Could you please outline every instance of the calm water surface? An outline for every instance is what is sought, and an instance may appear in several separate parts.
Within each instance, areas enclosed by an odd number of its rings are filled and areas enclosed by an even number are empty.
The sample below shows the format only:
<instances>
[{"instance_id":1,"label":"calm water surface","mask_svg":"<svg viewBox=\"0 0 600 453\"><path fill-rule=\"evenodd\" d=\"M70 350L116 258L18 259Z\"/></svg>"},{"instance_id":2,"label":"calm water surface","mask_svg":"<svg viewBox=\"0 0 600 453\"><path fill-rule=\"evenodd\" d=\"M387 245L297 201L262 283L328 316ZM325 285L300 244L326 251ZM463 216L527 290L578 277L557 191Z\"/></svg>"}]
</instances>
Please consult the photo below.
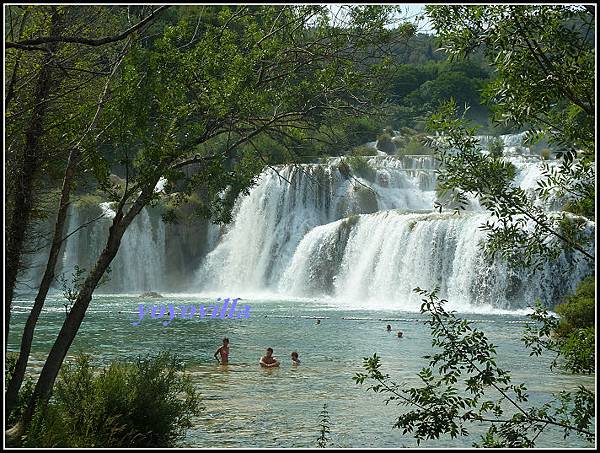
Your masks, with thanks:
<instances>
[{"instance_id":1,"label":"calm water surface","mask_svg":"<svg viewBox=\"0 0 600 453\"><path fill-rule=\"evenodd\" d=\"M383 404L383 398L354 383L351 376L362 370L362 359L376 352L382 359L384 373L389 373L395 381L417 386L416 374L426 363L422 356L431 352L431 337L422 315L398 311L348 310L343 305L314 300L243 300L238 303L251 305L251 316L247 319L176 319L167 327L162 327L161 320L144 318L140 326L133 327L139 303L187 305L212 304L215 300L192 295L172 294L160 299L142 299L133 295L98 295L94 297L79 333L69 353L69 357L81 352L93 354L99 363L167 350L177 353L184 362L203 398L205 411L185 437L184 444L195 447L315 447L319 431L319 414L326 402L330 414L332 446L351 447L417 447L413 438L392 427L396 416L406 408ZM572 389L579 385L594 386L594 376L574 376L557 370L549 372L550 357L532 358L525 352L520 339L527 318L519 314L483 315L467 314L498 348L498 365L512 371L513 383L526 382L531 402L539 403L548 399L553 392ZM65 316L60 296L50 296L37 328L30 366L32 374L39 370ZM9 350L17 350L18 338L16 334L21 332L31 300L15 301L14 322L9 341ZM551 431L538 440L538 447L590 447L575 436L563 441L560 431ZM441 447L470 446L479 436L424 442L420 446ZM224 336L230 339L230 365L219 366L212 357ZM283 365L278 369L260 369L258 359L270 345ZM296 368L290 366L290 352L298 350L302 364ZM403 339L395 336L396 330L403 330ZM385 325L392 324L392 333L386 332ZM316 325L315 318L321 318L321 325Z\"/></svg>"}]
</instances>

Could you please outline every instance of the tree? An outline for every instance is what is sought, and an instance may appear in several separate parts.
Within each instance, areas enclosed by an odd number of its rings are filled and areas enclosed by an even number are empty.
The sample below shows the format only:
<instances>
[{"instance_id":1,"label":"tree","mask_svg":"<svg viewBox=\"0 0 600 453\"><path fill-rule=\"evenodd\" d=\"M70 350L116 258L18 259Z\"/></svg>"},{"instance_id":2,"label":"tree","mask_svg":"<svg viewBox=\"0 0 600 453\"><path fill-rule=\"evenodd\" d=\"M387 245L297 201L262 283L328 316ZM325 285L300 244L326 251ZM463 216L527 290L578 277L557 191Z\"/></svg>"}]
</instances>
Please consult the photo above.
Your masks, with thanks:
<instances>
[{"instance_id":1,"label":"tree","mask_svg":"<svg viewBox=\"0 0 600 453\"><path fill-rule=\"evenodd\" d=\"M535 143L545 136L551 145L556 146L561 165L557 167L547 165L544 170L544 177L540 185L540 195L547 199L551 195L562 199L573 212L593 219L595 210L591 207L595 192L594 152L595 148L595 74L594 67L595 49L593 35L595 20L593 8L563 5L549 6L545 5L453 6L427 6L427 12L443 44L443 48L453 59L482 49L498 76L486 86L483 94L494 114L494 119L517 127L526 126L530 129L530 142Z\"/></svg>"},{"instance_id":2,"label":"tree","mask_svg":"<svg viewBox=\"0 0 600 453\"><path fill-rule=\"evenodd\" d=\"M484 225L489 234L491 251L498 251L515 263L522 259L525 266L558 256L560 243L568 249L575 250L585 259L593 261L593 253L588 249L592 234L587 220L594 217L590 206L595 194L594 143L594 45L590 35L594 25L594 16L585 8L570 6L432 6L426 8L446 51L455 58L472 52L481 47L498 76L485 87L485 96L496 118L520 126L527 124L531 129L530 139L532 143L544 136L556 147L561 161L559 166L545 166L537 191L542 201L553 197L582 217L549 214L526 198L523 192L510 187L510 180L494 156L481 156L473 139L474 131L460 122L448 119L448 115L456 117L454 105L446 106L430 119L429 128L445 135L444 143L438 140L436 145L442 165L440 174L443 188L455 190L458 197L464 199L465 192L477 195L499 220ZM503 176L493 184L487 179L491 171ZM459 152L449 151L454 146Z\"/></svg>"},{"instance_id":3,"label":"tree","mask_svg":"<svg viewBox=\"0 0 600 453\"><path fill-rule=\"evenodd\" d=\"M428 119L428 128L438 134L429 141L441 163L438 181L439 190L456 195L450 199L464 206L467 194L476 196L495 218L482 226L488 232L487 253L500 253L511 265L531 267L534 272L544 261L554 259L562 252L593 263L593 209L589 209L595 193L594 151L594 44L590 34L594 27L594 9L575 6L428 6L427 11L448 53L454 56L465 55L482 48L498 75L484 90L496 117L519 126L528 125L533 129L532 142L544 136L559 149L560 165L546 168L537 191L542 201L554 196L579 215L548 213L512 183L515 173L514 167L495 153L484 153L475 135L475 129L458 117L456 102L449 102ZM595 393L583 387L574 392L562 392L544 405L527 407L528 396L524 384L513 385L509 372L498 367L495 360L496 350L483 333L444 309L445 300L439 300L436 290L430 292L416 288L416 292L424 296L421 312L428 314L436 354L427 357L431 361L419 374L423 386L405 389L380 372L381 363L377 355L364 359L365 372L354 376L357 383L375 380L369 389L389 395L386 402L395 401L412 409L398 417L395 427L414 434L418 442L448 434L453 438L470 434L467 427L470 423L484 423L488 428L478 447L533 447L540 434L549 426L562 427L565 437L575 434L594 442ZM526 329L523 340L534 356L550 351L557 354L553 366L559 364L570 372L592 371L594 329L583 324L577 334L565 340L555 338L561 329L559 321L538 305L530 316L538 325ZM573 304L560 310L570 319L589 318L589 282ZM488 400L490 393L501 396Z\"/></svg>"},{"instance_id":4,"label":"tree","mask_svg":"<svg viewBox=\"0 0 600 453\"><path fill-rule=\"evenodd\" d=\"M437 183L440 193L448 195L449 202L458 204L458 210L467 207L469 194L479 198L481 204L493 215L481 228L489 234L484 250L489 257L499 254L513 266L540 268L545 261L555 259L562 253L575 252L577 257L594 262L592 242L594 233L587 219L564 212L548 212L522 189L511 184L516 172L511 163L495 155L484 153L475 134L475 128L469 127L462 118L457 118L456 103L450 102L428 119L428 127L441 135L429 140L429 146L435 150L437 159L441 162ZM542 198L550 196L549 182L541 180L538 192Z\"/></svg>"},{"instance_id":5,"label":"tree","mask_svg":"<svg viewBox=\"0 0 600 453\"><path fill-rule=\"evenodd\" d=\"M154 189L161 177L168 180L167 191L179 190L182 201L201 186L204 191L205 212L215 220L228 221L235 196L247 190L269 158L268 150L260 150L253 144L262 136L298 140L308 137L326 120L331 121L357 111L367 112L368 103L380 90L378 77L385 69L385 63L374 65L365 61L365 50L375 41L382 50L391 36L383 26L392 11L390 7L348 7L347 22L342 26L330 24L327 7L320 6L241 6L237 7L216 7L209 21L191 24L183 17L175 23L167 24L155 39L134 45L123 61L113 87L113 99L100 119L97 129L106 131L87 155L100 188L112 200L115 213L105 247L85 279L43 367L29 403L20 422L8 434L16 437L27 427L38 404L47 400L65 356L77 333L96 287L118 251L124 233L143 208L156 202L160 196ZM110 169L117 167L124 169L125 187L115 187L110 182ZM382 58L376 51L371 57Z\"/></svg>"},{"instance_id":6,"label":"tree","mask_svg":"<svg viewBox=\"0 0 600 453\"><path fill-rule=\"evenodd\" d=\"M64 173L53 234L46 267L22 336L19 356L7 387L5 412L7 421L16 402L24 378L36 324L55 275L55 269L64 237L65 221L71 193L77 180L78 167L91 143L99 138L102 132L97 130L96 126L108 96L110 80L122 60L131 40L123 46L110 48L109 44L120 42L149 24L156 14L166 7L161 7L125 31L113 37L97 40L84 37L62 36L51 30L48 36L25 40L14 43L8 42L7 47L17 51L31 53L46 52L47 60L42 65L43 71L63 71L62 76L53 82L53 99L43 100L45 118L39 120L46 143L55 140L59 142L66 137L72 137L72 142L55 147L56 156L62 164L63 160L62 154L68 154L65 164ZM35 181L41 179L36 170L43 167L49 159L43 146L38 150L25 145L22 161L28 161L32 167L20 176L25 180L15 192L13 219L27 219L34 207L33 196ZM85 33L91 16L73 7L53 8L47 11L56 20L69 21L70 27L60 27L61 34L73 29ZM10 231L14 232L8 242L14 253L10 258L11 267L7 269L13 279L18 271L20 258L18 234L25 234L29 220L23 221ZM80 109L73 117L65 117L64 111L56 111L63 101L71 103L80 102ZM8 285L9 295L6 302L7 321L10 316L10 303L15 281L11 279ZM17 90L12 93L20 102L25 94ZM114 26L110 18L103 24L108 31ZM28 193L29 204L22 204L22 193ZM80 43L98 49L91 52L87 49L81 49ZM29 27L21 27L21 34L30 32ZM18 124L18 114L11 124L11 128ZM62 84L69 87L64 93L60 91ZM47 48L38 46L47 43Z\"/></svg>"}]
</instances>

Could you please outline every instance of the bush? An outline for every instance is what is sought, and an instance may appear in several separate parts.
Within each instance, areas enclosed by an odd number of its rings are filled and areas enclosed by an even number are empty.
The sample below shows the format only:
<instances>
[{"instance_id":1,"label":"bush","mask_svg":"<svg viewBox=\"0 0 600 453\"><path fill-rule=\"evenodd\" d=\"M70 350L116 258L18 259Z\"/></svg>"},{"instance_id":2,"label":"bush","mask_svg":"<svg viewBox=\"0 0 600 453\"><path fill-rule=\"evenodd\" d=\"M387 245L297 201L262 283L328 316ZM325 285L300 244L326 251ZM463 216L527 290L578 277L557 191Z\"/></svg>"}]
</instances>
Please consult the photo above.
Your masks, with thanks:
<instances>
[{"instance_id":1,"label":"bush","mask_svg":"<svg viewBox=\"0 0 600 453\"><path fill-rule=\"evenodd\" d=\"M409 138L405 136L397 136L392 139L392 141L398 150L405 147L408 144Z\"/></svg>"},{"instance_id":2,"label":"bush","mask_svg":"<svg viewBox=\"0 0 600 453\"><path fill-rule=\"evenodd\" d=\"M386 133L377 136L377 149L378 149L389 154L395 154L396 148L392 140L390 135Z\"/></svg>"},{"instance_id":3,"label":"bush","mask_svg":"<svg viewBox=\"0 0 600 453\"><path fill-rule=\"evenodd\" d=\"M570 333L573 329L584 328L594 326L595 320L595 280L593 276L589 276L580 282L574 295L569 295L564 297L565 303L559 305L554 309L561 317L560 333L564 335Z\"/></svg>"},{"instance_id":4,"label":"bush","mask_svg":"<svg viewBox=\"0 0 600 453\"><path fill-rule=\"evenodd\" d=\"M63 365L50 402L37 410L25 439L24 446L35 447L172 447L184 435L187 428L191 427L192 417L200 413L199 398L188 376L181 374L182 368L170 353L162 353L152 358L139 358L134 363L116 362L96 373L91 365L89 356L78 357L75 363Z\"/></svg>"},{"instance_id":5,"label":"bush","mask_svg":"<svg viewBox=\"0 0 600 453\"><path fill-rule=\"evenodd\" d=\"M554 309L561 317L556 333L560 339L558 343L560 351L566 362L566 367L573 372L583 372L590 373L595 370L595 282L594 276L588 276L580 282L574 295L565 296L565 302Z\"/></svg>"},{"instance_id":6,"label":"bush","mask_svg":"<svg viewBox=\"0 0 600 453\"><path fill-rule=\"evenodd\" d=\"M374 181L376 176L376 172L373 168L365 158L361 156L354 156L347 159L348 164L352 170L355 175L362 177L370 181Z\"/></svg>"},{"instance_id":7,"label":"bush","mask_svg":"<svg viewBox=\"0 0 600 453\"><path fill-rule=\"evenodd\" d=\"M35 384L31 376L25 375L21 388L18 393L15 407L11 413L10 417L7 422L8 426L12 426L20 419L21 415L34 391ZM5 382L7 386L14 371L19 353L7 353L5 357Z\"/></svg>"},{"instance_id":8,"label":"bush","mask_svg":"<svg viewBox=\"0 0 600 453\"><path fill-rule=\"evenodd\" d=\"M560 344L560 351L565 361L565 367L575 373L592 373L595 369L595 327L587 327L572 331Z\"/></svg>"},{"instance_id":9,"label":"bush","mask_svg":"<svg viewBox=\"0 0 600 453\"><path fill-rule=\"evenodd\" d=\"M352 156L373 156L377 155L377 150L371 147L365 145L361 145L353 148L350 154Z\"/></svg>"},{"instance_id":10,"label":"bush","mask_svg":"<svg viewBox=\"0 0 600 453\"><path fill-rule=\"evenodd\" d=\"M591 197L582 198L575 200L570 200L563 205L563 210L574 214L586 217L590 219L594 220L595 216L595 198Z\"/></svg>"},{"instance_id":11,"label":"bush","mask_svg":"<svg viewBox=\"0 0 600 453\"><path fill-rule=\"evenodd\" d=\"M434 150L424 145L422 141L423 137L422 135L416 135L409 138L407 144L403 148L398 151L397 155L401 156L410 155L434 155Z\"/></svg>"}]
</instances>

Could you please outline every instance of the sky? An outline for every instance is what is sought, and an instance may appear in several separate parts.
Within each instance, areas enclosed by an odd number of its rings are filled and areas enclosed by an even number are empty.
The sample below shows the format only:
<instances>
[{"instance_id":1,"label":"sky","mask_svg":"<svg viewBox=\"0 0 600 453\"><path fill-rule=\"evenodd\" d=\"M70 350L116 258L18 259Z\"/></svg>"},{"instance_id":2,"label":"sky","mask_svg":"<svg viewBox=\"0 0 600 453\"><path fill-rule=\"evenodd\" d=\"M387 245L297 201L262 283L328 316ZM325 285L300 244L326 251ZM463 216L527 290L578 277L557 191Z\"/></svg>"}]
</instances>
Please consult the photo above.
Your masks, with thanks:
<instances>
[{"instance_id":1,"label":"sky","mask_svg":"<svg viewBox=\"0 0 600 453\"><path fill-rule=\"evenodd\" d=\"M412 21L416 19L416 16L424 13L424 8L425 4L400 4L396 6L401 6L402 13L399 17ZM424 20L420 20L417 24L417 31L423 33L432 33L432 27L430 21L426 19ZM344 5L340 4L330 4L329 7L331 10L333 15L335 16L340 7Z\"/></svg>"},{"instance_id":2,"label":"sky","mask_svg":"<svg viewBox=\"0 0 600 453\"><path fill-rule=\"evenodd\" d=\"M409 5L403 5L403 8L405 8L407 13L406 15L409 17L413 17L420 14L424 14L424 4L411 4ZM432 26L428 19L419 21L418 27L418 32L427 33L433 33Z\"/></svg>"}]
</instances>

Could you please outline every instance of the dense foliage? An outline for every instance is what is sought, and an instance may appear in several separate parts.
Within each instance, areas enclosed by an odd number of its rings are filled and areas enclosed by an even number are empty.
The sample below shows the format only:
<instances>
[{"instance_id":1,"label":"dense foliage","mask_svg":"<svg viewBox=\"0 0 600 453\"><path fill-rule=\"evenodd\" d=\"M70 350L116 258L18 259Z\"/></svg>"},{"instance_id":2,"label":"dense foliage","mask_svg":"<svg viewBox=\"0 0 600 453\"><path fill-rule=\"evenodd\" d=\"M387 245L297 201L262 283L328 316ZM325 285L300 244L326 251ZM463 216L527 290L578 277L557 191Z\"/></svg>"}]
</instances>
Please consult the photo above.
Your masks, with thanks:
<instances>
[{"instance_id":1,"label":"dense foliage","mask_svg":"<svg viewBox=\"0 0 600 453\"><path fill-rule=\"evenodd\" d=\"M475 135L477 128L470 126L465 110L453 99L428 118L428 129L437 135L428 141L440 162L437 191L444 203L439 208L464 209L470 197L476 197L493 217L482 228L489 233L485 251L489 258L499 254L512 265L537 270L546 262L555 260L562 254L573 260L584 259L593 264L595 173L594 37L595 13L594 7L509 5L468 6L427 6L427 11L442 42L443 49L455 60L476 51L482 51L497 75L484 87L484 97L496 120L508 125L530 128L529 141L532 145L545 137L560 161L545 165L536 192L539 202L514 184L515 167L503 157L498 143L491 142L488 149L483 149ZM487 426L487 430L476 447L533 447L542 432L552 426L562 429L565 438L574 434L594 443L595 392L582 386L572 392L560 392L550 401L539 406L527 405L529 398L524 384L514 385L509 372L496 365L496 347L468 321L446 311L435 291L417 290L424 297L421 313L428 314L435 352L419 375L423 386L410 388L394 382L382 372L380 359L376 354L364 360L365 373L355 375L356 383L376 382L367 389L387 395L386 403L393 401L410 408L398 417L394 426L414 436L417 442L446 435L454 437L471 435L469 425ZM576 293L556 308L562 319L552 316L545 307L538 305L529 317L536 323L526 328L523 341L533 357L549 352L556 355L551 367L559 366L570 372L595 373L595 290L593 277L581 283ZM566 212L548 212L542 203L561 205ZM540 154L547 160L551 151L546 149Z\"/></svg>"},{"instance_id":2,"label":"dense foliage","mask_svg":"<svg viewBox=\"0 0 600 453\"><path fill-rule=\"evenodd\" d=\"M194 416L200 413L201 407L198 394L187 375L181 373L183 369L174 356L162 353L154 357L140 358L133 363L115 362L100 370L94 369L89 356L81 356L73 363L65 364L57 381L52 398L47 404L39 408L25 437L24 446L36 447L174 447L190 426Z\"/></svg>"}]
</instances>

